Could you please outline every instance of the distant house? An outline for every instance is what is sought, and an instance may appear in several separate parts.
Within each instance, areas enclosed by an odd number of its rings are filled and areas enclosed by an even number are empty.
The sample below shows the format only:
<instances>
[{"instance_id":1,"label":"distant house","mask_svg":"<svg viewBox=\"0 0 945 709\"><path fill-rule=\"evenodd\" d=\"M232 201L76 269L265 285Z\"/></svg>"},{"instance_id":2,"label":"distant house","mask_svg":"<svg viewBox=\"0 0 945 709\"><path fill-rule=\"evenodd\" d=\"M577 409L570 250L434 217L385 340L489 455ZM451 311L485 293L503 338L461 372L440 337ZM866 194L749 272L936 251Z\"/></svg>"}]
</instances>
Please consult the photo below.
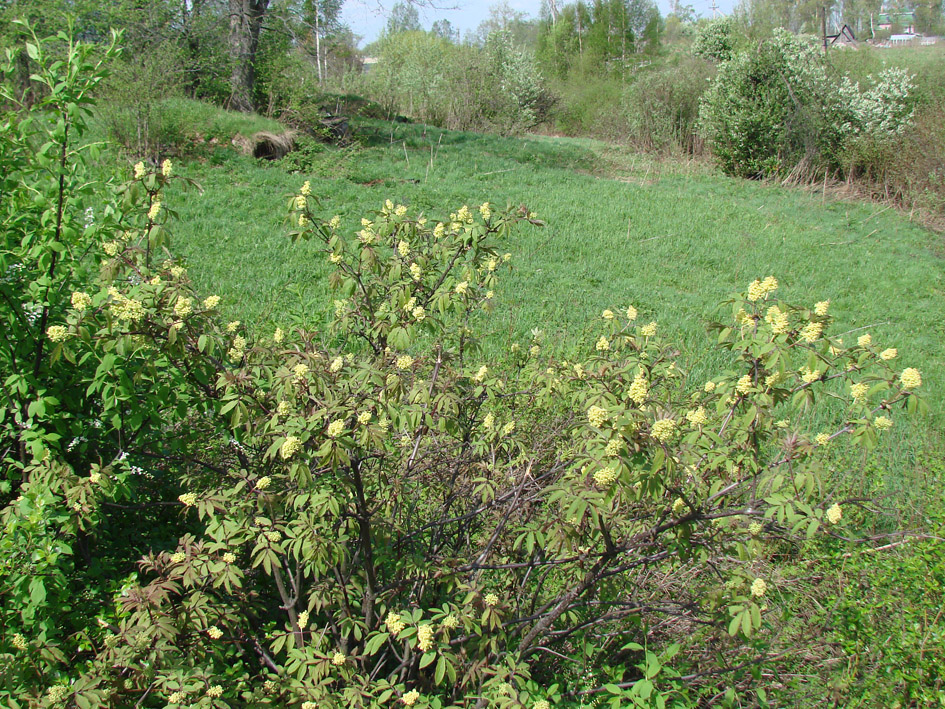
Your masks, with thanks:
<instances>
[{"instance_id":1,"label":"distant house","mask_svg":"<svg viewBox=\"0 0 945 709\"><path fill-rule=\"evenodd\" d=\"M365 73L369 72L378 62L380 58L374 57L364 57L362 60L362 71Z\"/></svg>"},{"instance_id":2,"label":"distant house","mask_svg":"<svg viewBox=\"0 0 945 709\"><path fill-rule=\"evenodd\" d=\"M913 34L892 34L888 40L888 44L893 45L900 45L912 43L920 39L919 35Z\"/></svg>"},{"instance_id":3,"label":"distant house","mask_svg":"<svg viewBox=\"0 0 945 709\"><path fill-rule=\"evenodd\" d=\"M885 13L880 13L878 17L877 29L891 31L895 28L902 34L912 35L915 34L915 11L903 11L905 12Z\"/></svg>"}]
</instances>

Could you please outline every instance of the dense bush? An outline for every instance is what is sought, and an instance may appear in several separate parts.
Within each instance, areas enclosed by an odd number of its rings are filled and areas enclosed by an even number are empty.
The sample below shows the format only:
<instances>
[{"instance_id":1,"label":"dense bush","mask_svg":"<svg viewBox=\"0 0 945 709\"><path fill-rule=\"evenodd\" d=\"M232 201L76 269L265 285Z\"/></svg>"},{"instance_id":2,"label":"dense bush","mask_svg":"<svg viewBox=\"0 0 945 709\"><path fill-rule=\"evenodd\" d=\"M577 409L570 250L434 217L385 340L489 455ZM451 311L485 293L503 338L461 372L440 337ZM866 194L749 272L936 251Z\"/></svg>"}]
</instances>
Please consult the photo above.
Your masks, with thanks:
<instances>
[{"instance_id":1,"label":"dense bush","mask_svg":"<svg viewBox=\"0 0 945 709\"><path fill-rule=\"evenodd\" d=\"M761 43L755 50L738 54L720 66L716 79L703 98L702 119L715 156L726 173L747 177L795 172L805 176L815 169L841 170L847 163L849 152L861 146L887 142L900 135L913 116L909 104L910 76L901 70L890 70L873 79L865 92L848 80L836 80L829 74L822 54L811 40L778 29L772 38Z\"/></svg>"},{"instance_id":2,"label":"dense bush","mask_svg":"<svg viewBox=\"0 0 945 709\"><path fill-rule=\"evenodd\" d=\"M523 51L512 46L509 35L494 31L488 38L484 48L455 44L443 37L418 30L391 34L379 42L379 61L363 78L363 89L368 96L385 106L389 115L403 114L430 124L455 129L485 129L507 134L526 130L541 121L550 106L550 100L533 59Z\"/></svg>"},{"instance_id":3,"label":"dense bush","mask_svg":"<svg viewBox=\"0 0 945 709\"><path fill-rule=\"evenodd\" d=\"M716 71L709 62L701 58L684 56L651 71L641 72L626 93L625 110L628 129L627 138L631 145L645 151L691 154L701 152L702 142L699 127L699 112L701 99Z\"/></svg>"},{"instance_id":4,"label":"dense bush","mask_svg":"<svg viewBox=\"0 0 945 709\"><path fill-rule=\"evenodd\" d=\"M462 207L438 220L389 202L356 225L323 218L307 183L287 199L291 239L313 239L334 269L329 283L336 294L328 329L317 333L300 320L254 334L218 315L219 297L197 293L168 249L173 164L151 171L142 164L111 194L82 192L81 168L68 143L96 69L80 49L62 76L46 64L46 119L33 122L23 113L1 124L3 324L18 336L2 349L4 462L11 472L0 517L0 697L9 706L545 706L573 698L579 690L608 696L612 706L683 705L691 680L761 657L776 613L776 579L765 572L764 545L804 552L803 539L836 534L848 503L835 497L821 460L842 438L871 448L894 422L894 410L921 408L917 370L893 368L899 354L866 336L847 344L829 335L829 303L792 307L770 276L733 295L712 337L727 353L727 366L706 382L689 382L655 322L640 324L632 304L604 311L594 341L579 359L560 362L545 353L538 333L500 362L483 361L476 335L512 257L497 247L517 223L541 226L525 208ZM709 673L684 679L667 666L679 650L649 648L654 626L669 618L679 636L701 626L714 640L698 658ZM804 414L826 397L843 402L843 420L809 431ZM591 688L567 681L565 664L595 667ZM88 229L72 227L88 205L103 199Z\"/></svg>"},{"instance_id":5,"label":"dense bush","mask_svg":"<svg viewBox=\"0 0 945 709\"><path fill-rule=\"evenodd\" d=\"M692 48L693 54L718 62L729 61L736 53L737 37L740 29L734 18L726 17L703 23L698 29Z\"/></svg>"}]
</instances>

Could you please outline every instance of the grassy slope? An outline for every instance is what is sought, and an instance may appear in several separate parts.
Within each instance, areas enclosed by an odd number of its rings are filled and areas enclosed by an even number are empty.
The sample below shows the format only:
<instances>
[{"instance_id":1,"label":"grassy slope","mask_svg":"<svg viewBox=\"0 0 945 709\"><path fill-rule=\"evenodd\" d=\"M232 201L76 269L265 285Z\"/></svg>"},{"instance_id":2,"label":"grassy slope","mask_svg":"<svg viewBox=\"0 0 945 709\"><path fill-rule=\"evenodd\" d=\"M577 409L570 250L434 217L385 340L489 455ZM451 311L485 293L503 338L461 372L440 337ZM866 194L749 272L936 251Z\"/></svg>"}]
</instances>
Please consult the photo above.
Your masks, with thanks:
<instances>
[{"instance_id":1,"label":"grassy slope","mask_svg":"<svg viewBox=\"0 0 945 709\"><path fill-rule=\"evenodd\" d=\"M289 244L283 223L287 200L307 178L323 201L325 217L338 213L354 231L361 216L390 198L439 217L463 203L526 204L549 223L545 229L519 230L507 246L517 266L501 292L488 348L497 356L513 338L526 338L532 326L545 329L547 343L570 349L595 328L602 308L634 302L644 319L654 318L676 338L697 382L720 364L703 331L716 303L757 276L777 275L785 299L809 303L828 297L840 331L867 327L878 344L900 348L902 364L921 368L933 417L916 428L897 426L878 452L866 459L835 450L833 487L852 496L886 497L894 516L867 515L857 535L915 526L937 535L941 516L939 484L945 458L941 443L945 410L942 400L945 329L945 256L941 238L876 205L824 201L821 195L720 177L701 167L668 169L597 142L543 138L507 139L369 122L362 149L324 152L305 174L291 174L241 158L228 159L219 167L194 162L181 168L206 189L171 197L182 216L173 248L190 260L192 276L210 292L220 293L231 316L269 328L301 303L287 284L301 284L309 317L327 304L327 263L311 244ZM929 643L939 636L935 578L941 579L940 548L934 541L921 541L878 554L849 557L842 544L822 566L783 569L785 577L802 576L777 591L774 648L807 648L779 664L804 680L782 677L784 694L807 706L829 695L848 706L891 706L935 675L935 661L926 659ZM830 664L838 653L853 659L844 665ZM772 580L781 578L780 562L772 563ZM811 646L811 632L824 636Z\"/></svg>"},{"instance_id":2,"label":"grassy slope","mask_svg":"<svg viewBox=\"0 0 945 709\"><path fill-rule=\"evenodd\" d=\"M876 205L823 201L822 195L722 177L696 168L664 172L606 145L587 141L546 138L507 139L376 122L364 126L363 149L323 152L309 174L293 174L237 157L218 167L194 163L183 170L205 188L172 198L183 217L173 249L189 259L194 277L209 290L224 296L234 317L250 322L281 318L300 301L287 293L287 283L301 284L314 300L306 306L320 308L329 297L321 284L329 269L312 244L291 245L284 235L285 198L309 178L327 217L339 213L353 231L361 216L390 198L437 217L465 203L525 204L549 224L545 229L520 229L506 248L513 253L516 269L499 294L489 350L540 327L549 341L574 346L586 331L593 331L602 308L634 303L645 319L656 319L689 354L706 351L704 323L713 315L715 304L759 275L777 275L785 299L801 303L830 298L839 331L865 328L881 346L899 346L903 363L922 369L927 397L939 422L945 413L941 404L945 364L945 259L941 238ZM700 378L716 364L697 354L686 362Z\"/></svg>"}]
</instances>

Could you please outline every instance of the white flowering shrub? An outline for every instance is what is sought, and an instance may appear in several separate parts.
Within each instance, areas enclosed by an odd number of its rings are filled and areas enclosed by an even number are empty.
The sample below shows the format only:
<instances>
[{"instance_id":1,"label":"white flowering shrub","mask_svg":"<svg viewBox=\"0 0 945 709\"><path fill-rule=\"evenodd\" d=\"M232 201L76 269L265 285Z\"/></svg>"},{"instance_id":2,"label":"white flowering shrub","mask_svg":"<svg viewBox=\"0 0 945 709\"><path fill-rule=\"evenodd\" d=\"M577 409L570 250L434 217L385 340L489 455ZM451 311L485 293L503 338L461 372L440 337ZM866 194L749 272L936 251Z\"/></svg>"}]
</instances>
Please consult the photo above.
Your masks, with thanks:
<instances>
[{"instance_id":1,"label":"white flowering shrub","mask_svg":"<svg viewBox=\"0 0 945 709\"><path fill-rule=\"evenodd\" d=\"M543 117L542 112L548 102L541 74L533 57L525 51L514 47L509 33L505 31L493 31L487 38L484 51L489 81L493 89L484 98L483 115L493 129L504 135L519 133L534 127Z\"/></svg>"},{"instance_id":2,"label":"white flowering shrub","mask_svg":"<svg viewBox=\"0 0 945 709\"><path fill-rule=\"evenodd\" d=\"M724 17L705 22L699 26L692 47L693 54L718 62L728 61L735 55L738 35L741 31L733 17Z\"/></svg>"},{"instance_id":3,"label":"white flowering shrub","mask_svg":"<svg viewBox=\"0 0 945 709\"><path fill-rule=\"evenodd\" d=\"M220 298L197 293L185 270L166 250L174 167L167 161L156 171L139 164L106 209L110 237L82 242L100 255L100 269L87 272L47 324L49 360L75 363L74 383L98 401L83 422L107 441L77 460L57 449L54 437L31 447L23 481L2 511L0 697L9 706L550 707L585 693L607 695L612 706L683 703L688 689L669 664L680 647L654 652L645 646L654 623L673 617L687 633L698 623L743 639L768 633L777 581L765 573L764 546L828 533L846 521L821 458L845 438L871 447L904 409L920 408L921 374L864 334L852 345L830 336L829 302L797 307L778 299L775 278L758 279L730 300L731 317L713 326L713 341L730 352L728 367L705 382L691 382L677 364L678 352L627 302L602 312L599 331L578 358L564 362L545 353L539 340L519 345L502 361L483 360L476 337L512 258L497 247L515 225L541 225L529 211L462 207L438 219L389 202L356 225L322 215L307 183L289 199L290 237L316 240L331 265L335 300L329 333L281 323L259 334L219 317ZM844 401L845 414L835 427L810 430L806 413L825 396ZM38 591L27 565L41 562L63 579L56 600ZM596 681L589 688L563 682L562 662L593 663ZM721 643L724 663L755 648Z\"/></svg>"},{"instance_id":4,"label":"white flowering shrub","mask_svg":"<svg viewBox=\"0 0 945 709\"><path fill-rule=\"evenodd\" d=\"M703 129L722 168L730 174L753 177L797 171L804 173L814 168L849 169L851 156L861 144L890 142L900 136L913 117L909 94L913 90L912 77L901 69L889 69L880 74L865 91L845 77L838 79L828 73L825 61L813 38L800 37L777 29L771 39L761 42L755 50L739 53L720 66L717 77L703 97L700 114Z\"/></svg>"}]
</instances>

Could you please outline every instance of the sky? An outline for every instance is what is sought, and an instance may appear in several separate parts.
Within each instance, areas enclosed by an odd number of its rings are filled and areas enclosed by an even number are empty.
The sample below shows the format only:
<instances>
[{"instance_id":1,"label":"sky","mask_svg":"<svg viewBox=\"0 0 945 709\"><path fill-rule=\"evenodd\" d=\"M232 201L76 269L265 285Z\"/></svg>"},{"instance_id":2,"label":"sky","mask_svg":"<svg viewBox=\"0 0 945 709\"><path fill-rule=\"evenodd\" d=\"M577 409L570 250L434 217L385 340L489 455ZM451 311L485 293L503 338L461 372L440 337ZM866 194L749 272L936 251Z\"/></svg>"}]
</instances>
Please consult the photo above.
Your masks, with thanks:
<instances>
[{"instance_id":1,"label":"sky","mask_svg":"<svg viewBox=\"0 0 945 709\"><path fill-rule=\"evenodd\" d=\"M476 2L469 0L432 0L432 4L441 7L451 7L457 9L431 9L427 7L420 7L420 19L424 29L429 29L433 22L439 19L447 19L462 35L477 28L481 22L488 18L490 6L496 1ZM361 47L376 39L385 25L390 8L395 4L396 0L346 0L343 9L343 20L357 36L363 37L360 43ZM515 10L532 17L538 16L542 0L507 0L509 5ZM683 0L684 4L691 4L694 8L697 16L707 17L711 16L711 0ZM735 4L735 0L717 0L720 12L729 13ZM664 16L670 12L669 0L656 0L658 7Z\"/></svg>"}]
</instances>

